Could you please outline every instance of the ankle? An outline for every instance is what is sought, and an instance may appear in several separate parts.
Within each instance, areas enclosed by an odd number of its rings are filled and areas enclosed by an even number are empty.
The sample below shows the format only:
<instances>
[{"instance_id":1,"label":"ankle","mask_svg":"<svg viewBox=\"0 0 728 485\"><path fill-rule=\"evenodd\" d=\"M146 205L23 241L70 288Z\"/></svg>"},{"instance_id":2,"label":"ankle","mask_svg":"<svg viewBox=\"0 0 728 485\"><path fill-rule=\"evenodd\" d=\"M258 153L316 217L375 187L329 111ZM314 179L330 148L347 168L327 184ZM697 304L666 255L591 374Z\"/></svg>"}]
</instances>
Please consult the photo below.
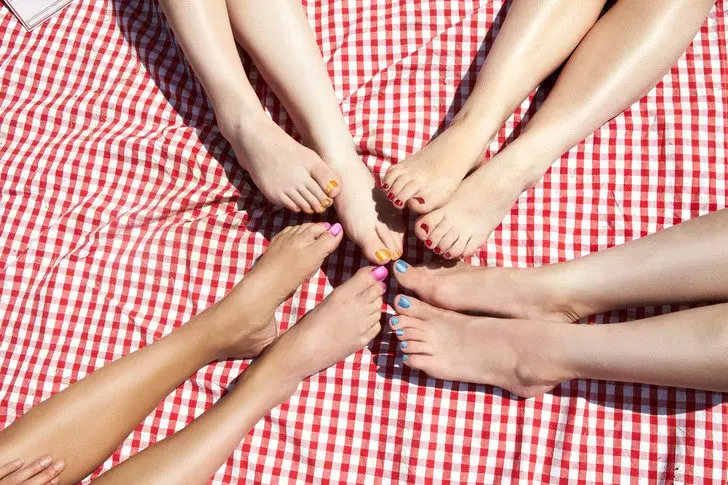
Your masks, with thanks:
<instances>
[{"instance_id":1,"label":"ankle","mask_svg":"<svg viewBox=\"0 0 728 485\"><path fill-rule=\"evenodd\" d=\"M219 129L224 138L232 143L238 140L256 136L256 132L263 126L265 126L273 122L262 109L256 111L252 110L243 110L231 112L229 108L224 109L216 109L216 116Z\"/></svg>"}]
</instances>

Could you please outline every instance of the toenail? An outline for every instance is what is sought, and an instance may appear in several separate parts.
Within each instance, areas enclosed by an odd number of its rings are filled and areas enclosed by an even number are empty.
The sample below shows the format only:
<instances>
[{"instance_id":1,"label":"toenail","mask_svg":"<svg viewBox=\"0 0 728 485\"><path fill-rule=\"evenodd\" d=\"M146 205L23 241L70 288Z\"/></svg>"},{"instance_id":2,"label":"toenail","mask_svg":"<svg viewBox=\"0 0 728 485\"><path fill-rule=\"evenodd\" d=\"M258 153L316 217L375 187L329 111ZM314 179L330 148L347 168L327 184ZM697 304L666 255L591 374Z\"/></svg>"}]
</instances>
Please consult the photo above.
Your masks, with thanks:
<instances>
[{"instance_id":1,"label":"toenail","mask_svg":"<svg viewBox=\"0 0 728 485\"><path fill-rule=\"evenodd\" d=\"M440 254L442 252L441 249L436 247L435 249L434 247L434 253L436 254Z\"/></svg>"},{"instance_id":2,"label":"toenail","mask_svg":"<svg viewBox=\"0 0 728 485\"><path fill-rule=\"evenodd\" d=\"M404 349L405 348L407 348L407 343L408 342L404 341L400 343L400 347Z\"/></svg>"},{"instance_id":3,"label":"toenail","mask_svg":"<svg viewBox=\"0 0 728 485\"><path fill-rule=\"evenodd\" d=\"M334 189L338 187L338 183L334 180L332 180L326 185L325 189L324 189L327 194L330 194Z\"/></svg>"},{"instance_id":4,"label":"toenail","mask_svg":"<svg viewBox=\"0 0 728 485\"><path fill-rule=\"evenodd\" d=\"M388 274L388 270L384 266L380 266L376 268L371 272L371 273L374 278L378 281L380 281L380 282L386 278Z\"/></svg>"},{"instance_id":5,"label":"toenail","mask_svg":"<svg viewBox=\"0 0 728 485\"><path fill-rule=\"evenodd\" d=\"M446 252L444 255L445 258L449 259L451 256L449 252Z\"/></svg>"},{"instance_id":6,"label":"toenail","mask_svg":"<svg viewBox=\"0 0 728 485\"><path fill-rule=\"evenodd\" d=\"M382 186L382 188L386 190L387 189L389 188L389 185L385 183L383 183Z\"/></svg>"},{"instance_id":7,"label":"toenail","mask_svg":"<svg viewBox=\"0 0 728 485\"><path fill-rule=\"evenodd\" d=\"M432 241L428 239L429 240L425 240L427 241L425 242L428 247L432 245Z\"/></svg>"},{"instance_id":8,"label":"toenail","mask_svg":"<svg viewBox=\"0 0 728 485\"><path fill-rule=\"evenodd\" d=\"M411 305L411 303L409 299L405 296L400 296L398 306L399 306L406 309L410 307Z\"/></svg>"},{"instance_id":9,"label":"toenail","mask_svg":"<svg viewBox=\"0 0 728 485\"><path fill-rule=\"evenodd\" d=\"M382 291L385 292L387 291L387 285L383 282L381 282Z\"/></svg>"},{"instance_id":10,"label":"toenail","mask_svg":"<svg viewBox=\"0 0 728 485\"><path fill-rule=\"evenodd\" d=\"M390 193L387 194L388 201L389 200L393 200L394 198L394 194L390 192Z\"/></svg>"},{"instance_id":11,"label":"toenail","mask_svg":"<svg viewBox=\"0 0 728 485\"><path fill-rule=\"evenodd\" d=\"M425 223L421 223L420 226L423 231L427 234L429 231L429 226Z\"/></svg>"},{"instance_id":12,"label":"toenail","mask_svg":"<svg viewBox=\"0 0 728 485\"><path fill-rule=\"evenodd\" d=\"M398 260L395 264L395 270L401 273L405 273L407 270L409 266L406 262L402 260Z\"/></svg>"},{"instance_id":13,"label":"toenail","mask_svg":"<svg viewBox=\"0 0 728 485\"><path fill-rule=\"evenodd\" d=\"M394 203L395 206L399 207L403 206L403 202L399 200L396 200Z\"/></svg>"},{"instance_id":14,"label":"toenail","mask_svg":"<svg viewBox=\"0 0 728 485\"><path fill-rule=\"evenodd\" d=\"M337 223L330 227L328 231L331 235L335 237L339 235L342 231L343 229L340 223Z\"/></svg>"},{"instance_id":15,"label":"toenail","mask_svg":"<svg viewBox=\"0 0 728 485\"><path fill-rule=\"evenodd\" d=\"M414 197L413 199L419 203L424 205L425 201L422 197Z\"/></svg>"},{"instance_id":16,"label":"toenail","mask_svg":"<svg viewBox=\"0 0 728 485\"><path fill-rule=\"evenodd\" d=\"M330 206L333 202L332 200L327 198L328 199L324 199L323 203L322 201L322 206L326 208Z\"/></svg>"},{"instance_id":17,"label":"toenail","mask_svg":"<svg viewBox=\"0 0 728 485\"><path fill-rule=\"evenodd\" d=\"M404 330L402 329L397 329L395 333L396 333L397 336L403 336L404 334Z\"/></svg>"},{"instance_id":18,"label":"toenail","mask_svg":"<svg viewBox=\"0 0 728 485\"><path fill-rule=\"evenodd\" d=\"M324 222L323 225L326 230L330 229L332 227L330 223L326 222Z\"/></svg>"},{"instance_id":19,"label":"toenail","mask_svg":"<svg viewBox=\"0 0 728 485\"><path fill-rule=\"evenodd\" d=\"M391 259L391 254L389 250L385 249L380 249L375 253L375 257L382 263L386 262L387 260Z\"/></svg>"},{"instance_id":20,"label":"toenail","mask_svg":"<svg viewBox=\"0 0 728 485\"><path fill-rule=\"evenodd\" d=\"M409 357L409 356L405 354L404 356L403 354L402 361L407 361Z\"/></svg>"},{"instance_id":21,"label":"toenail","mask_svg":"<svg viewBox=\"0 0 728 485\"><path fill-rule=\"evenodd\" d=\"M390 322L391 325L396 326L399 322L399 318L395 316L393 317L391 317Z\"/></svg>"}]
</instances>

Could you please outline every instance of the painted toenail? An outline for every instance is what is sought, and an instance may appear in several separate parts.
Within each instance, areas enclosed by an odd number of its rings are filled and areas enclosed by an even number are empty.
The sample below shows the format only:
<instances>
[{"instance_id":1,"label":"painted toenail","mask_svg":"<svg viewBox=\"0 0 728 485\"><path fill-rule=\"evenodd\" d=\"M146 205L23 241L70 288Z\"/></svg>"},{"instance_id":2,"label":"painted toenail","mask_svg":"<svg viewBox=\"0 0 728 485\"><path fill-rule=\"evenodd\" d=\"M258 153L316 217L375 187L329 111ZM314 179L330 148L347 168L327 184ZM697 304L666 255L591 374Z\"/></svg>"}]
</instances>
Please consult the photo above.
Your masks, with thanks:
<instances>
[{"instance_id":1,"label":"painted toenail","mask_svg":"<svg viewBox=\"0 0 728 485\"><path fill-rule=\"evenodd\" d=\"M444 255L445 258L449 259L451 256L449 252L446 252Z\"/></svg>"},{"instance_id":2,"label":"painted toenail","mask_svg":"<svg viewBox=\"0 0 728 485\"><path fill-rule=\"evenodd\" d=\"M388 201L389 200L393 200L394 198L394 194L390 192L390 193L387 194Z\"/></svg>"},{"instance_id":3,"label":"painted toenail","mask_svg":"<svg viewBox=\"0 0 728 485\"><path fill-rule=\"evenodd\" d=\"M331 228L332 227L330 223L326 222L324 222L323 225L323 227L327 230Z\"/></svg>"},{"instance_id":4,"label":"painted toenail","mask_svg":"<svg viewBox=\"0 0 728 485\"><path fill-rule=\"evenodd\" d=\"M426 244L429 248L432 244L432 241L428 239L427 241L426 239Z\"/></svg>"},{"instance_id":5,"label":"painted toenail","mask_svg":"<svg viewBox=\"0 0 728 485\"><path fill-rule=\"evenodd\" d=\"M422 197L414 197L413 199L419 203L424 205L425 201Z\"/></svg>"},{"instance_id":6,"label":"painted toenail","mask_svg":"<svg viewBox=\"0 0 728 485\"><path fill-rule=\"evenodd\" d=\"M332 200L327 198L328 199L324 199L323 203L322 201L322 206L326 208L330 206L333 202Z\"/></svg>"},{"instance_id":7,"label":"painted toenail","mask_svg":"<svg viewBox=\"0 0 728 485\"><path fill-rule=\"evenodd\" d=\"M386 262L387 260L391 259L391 254L389 250L385 249L380 249L375 253L375 257L382 263Z\"/></svg>"},{"instance_id":8,"label":"painted toenail","mask_svg":"<svg viewBox=\"0 0 728 485\"><path fill-rule=\"evenodd\" d=\"M332 180L326 185L325 189L324 189L327 194L329 194L335 189L338 187L338 183L334 180Z\"/></svg>"},{"instance_id":9,"label":"painted toenail","mask_svg":"<svg viewBox=\"0 0 728 485\"><path fill-rule=\"evenodd\" d=\"M399 207L403 206L403 202L399 200L396 200L394 203L395 206Z\"/></svg>"},{"instance_id":10,"label":"painted toenail","mask_svg":"<svg viewBox=\"0 0 728 485\"><path fill-rule=\"evenodd\" d=\"M394 326L396 326L399 322L399 318L395 316L390 319L390 324Z\"/></svg>"},{"instance_id":11,"label":"painted toenail","mask_svg":"<svg viewBox=\"0 0 728 485\"><path fill-rule=\"evenodd\" d=\"M407 361L409 357L409 356L405 354L406 355L403 355L402 359L403 361Z\"/></svg>"},{"instance_id":12,"label":"painted toenail","mask_svg":"<svg viewBox=\"0 0 728 485\"><path fill-rule=\"evenodd\" d=\"M383 183L382 186L382 188L386 190L387 189L389 188L389 185L385 183Z\"/></svg>"},{"instance_id":13,"label":"painted toenail","mask_svg":"<svg viewBox=\"0 0 728 485\"><path fill-rule=\"evenodd\" d=\"M423 231L427 234L429 231L429 226L425 223L421 223L420 226Z\"/></svg>"},{"instance_id":14,"label":"painted toenail","mask_svg":"<svg viewBox=\"0 0 728 485\"><path fill-rule=\"evenodd\" d=\"M329 234L330 234L335 237L339 235L342 231L343 229L340 223L336 223L328 230Z\"/></svg>"},{"instance_id":15,"label":"painted toenail","mask_svg":"<svg viewBox=\"0 0 728 485\"><path fill-rule=\"evenodd\" d=\"M405 309L410 308L411 304L410 300L405 296L400 296L398 306Z\"/></svg>"},{"instance_id":16,"label":"painted toenail","mask_svg":"<svg viewBox=\"0 0 728 485\"><path fill-rule=\"evenodd\" d=\"M387 287L386 283L382 282L381 283L382 291L385 292L387 291Z\"/></svg>"},{"instance_id":17,"label":"painted toenail","mask_svg":"<svg viewBox=\"0 0 728 485\"><path fill-rule=\"evenodd\" d=\"M405 348L407 348L407 343L408 342L404 341L400 343L400 347L404 349Z\"/></svg>"},{"instance_id":18,"label":"painted toenail","mask_svg":"<svg viewBox=\"0 0 728 485\"><path fill-rule=\"evenodd\" d=\"M403 336L404 334L404 330L402 329L397 329L395 333L396 333L397 336Z\"/></svg>"},{"instance_id":19,"label":"painted toenail","mask_svg":"<svg viewBox=\"0 0 728 485\"><path fill-rule=\"evenodd\" d=\"M387 277L388 273L388 272L387 268L383 266L378 266L380 267L375 268L371 273L374 278L378 281L382 281Z\"/></svg>"},{"instance_id":20,"label":"painted toenail","mask_svg":"<svg viewBox=\"0 0 728 485\"><path fill-rule=\"evenodd\" d=\"M440 254L442 252L441 249L436 247L434 250L435 255L436 254Z\"/></svg>"},{"instance_id":21,"label":"painted toenail","mask_svg":"<svg viewBox=\"0 0 728 485\"><path fill-rule=\"evenodd\" d=\"M409 267L409 266L406 262L402 260L398 260L395 264L395 270L401 273L405 273Z\"/></svg>"}]
</instances>

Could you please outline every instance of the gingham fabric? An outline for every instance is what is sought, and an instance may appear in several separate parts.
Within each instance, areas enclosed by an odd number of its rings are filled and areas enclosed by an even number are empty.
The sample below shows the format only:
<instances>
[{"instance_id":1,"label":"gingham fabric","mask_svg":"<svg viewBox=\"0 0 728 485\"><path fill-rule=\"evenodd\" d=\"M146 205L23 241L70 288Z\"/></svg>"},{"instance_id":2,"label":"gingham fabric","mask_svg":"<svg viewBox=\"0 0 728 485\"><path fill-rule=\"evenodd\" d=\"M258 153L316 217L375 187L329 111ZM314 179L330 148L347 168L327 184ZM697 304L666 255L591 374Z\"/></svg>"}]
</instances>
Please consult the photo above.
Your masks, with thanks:
<instances>
[{"instance_id":1,"label":"gingham fabric","mask_svg":"<svg viewBox=\"0 0 728 485\"><path fill-rule=\"evenodd\" d=\"M2 282L0 305L0 426L5 427L34 405L99 367L165 335L226 294L265 249L268 240L284 226L310 220L269 206L236 164L232 151L215 126L212 110L154 1L77 0L58 17L28 34L4 6L0 8L0 255ZM385 330L369 347L304 382L290 401L275 409L252 430L213 479L213 483L485 483L500 482L639 483L724 482L728 477L728 408L721 394L614 382L572 381L539 398L522 400L494 387L438 381L402 366L393 336ZM719 1L685 55L647 96L560 159L536 187L524 194L472 264L522 267L562 261L652 233L679 222L726 206L725 148L728 65L725 0ZM472 87L487 48L504 17L503 1L321 1L305 3L339 99L365 163L380 177L388 166L419 150L451 118ZM217 400L247 362L227 362L204 367L159 405L94 476L185 426ZM285 330L365 262L353 243L347 241L276 315ZM486 154L495 153L544 98L536 93L508 122ZM292 124L247 59L251 80L272 117L292 131ZM410 234L405 257L414 264L430 257ZM640 317L665 308L616 313L596 318L596 322ZM389 297L398 290L391 280Z\"/></svg>"}]
</instances>

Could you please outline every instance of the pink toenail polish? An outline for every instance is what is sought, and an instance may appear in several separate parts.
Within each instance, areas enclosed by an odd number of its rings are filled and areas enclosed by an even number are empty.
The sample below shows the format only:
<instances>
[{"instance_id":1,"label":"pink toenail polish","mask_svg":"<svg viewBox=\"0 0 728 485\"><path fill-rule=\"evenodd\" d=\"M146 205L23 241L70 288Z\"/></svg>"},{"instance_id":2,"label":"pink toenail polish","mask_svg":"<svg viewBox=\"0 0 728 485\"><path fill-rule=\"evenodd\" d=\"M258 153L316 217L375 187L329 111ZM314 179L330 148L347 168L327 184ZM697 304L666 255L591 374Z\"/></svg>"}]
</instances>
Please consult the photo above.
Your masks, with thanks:
<instances>
[{"instance_id":1,"label":"pink toenail polish","mask_svg":"<svg viewBox=\"0 0 728 485\"><path fill-rule=\"evenodd\" d=\"M326 222L324 223L323 224L324 228L327 230L331 228L331 224L327 222Z\"/></svg>"},{"instance_id":2,"label":"pink toenail polish","mask_svg":"<svg viewBox=\"0 0 728 485\"><path fill-rule=\"evenodd\" d=\"M371 271L374 278L378 281L382 281L387 277L388 273L388 272L387 268L383 266L380 266Z\"/></svg>"},{"instance_id":3,"label":"pink toenail polish","mask_svg":"<svg viewBox=\"0 0 728 485\"><path fill-rule=\"evenodd\" d=\"M396 200L394 203L395 206L399 207L403 206L403 202L399 200Z\"/></svg>"},{"instance_id":4,"label":"pink toenail polish","mask_svg":"<svg viewBox=\"0 0 728 485\"><path fill-rule=\"evenodd\" d=\"M441 253L441 249L436 247L435 249L434 247L434 252L435 254L439 254Z\"/></svg>"},{"instance_id":5,"label":"pink toenail polish","mask_svg":"<svg viewBox=\"0 0 728 485\"><path fill-rule=\"evenodd\" d=\"M390 192L390 193L387 194L388 201L389 200L393 200L394 198L394 194Z\"/></svg>"},{"instance_id":6,"label":"pink toenail polish","mask_svg":"<svg viewBox=\"0 0 728 485\"><path fill-rule=\"evenodd\" d=\"M421 204L424 204L425 202L425 200L421 197L414 197L414 200Z\"/></svg>"},{"instance_id":7,"label":"pink toenail polish","mask_svg":"<svg viewBox=\"0 0 728 485\"><path fill-rule=\"evenodd\" d=\"M428 239L428 241L427 239L425 243L426 245L426 246L430 247L432 245L432 241Z\"/></svg>"},{"instance_id":8,"label":"pink toenail polish","mask_svg":"<svg viewBox=\"0 0 728 485\"><path fill-rule=\"evenodd\" d=\"M328 230L329 234L330 234L335 237L339 235L342 231L343 229L340 223L336 223Z\"/></svg>"},{"instance_id":9,"label":"pink toenail polish","mask_svg":"<svg viewBox=\"0 0 728 485\"><path fill-rule=\"evenodd\" d=\"M420 226L423 231L427 234L429 231L429 226L425 223L421 223Z\"/></svg>"},{"instance_id":10,"label":"pink toenail polish","mask_svg":"<svg viewBox=\"0 0 728 485\"><path fill-rule=\"evenodd\" d=\"M381 283L382 291L385 292L387 291L387 287L386 283L382 282Z\"/></svg>"}]
</instances>

